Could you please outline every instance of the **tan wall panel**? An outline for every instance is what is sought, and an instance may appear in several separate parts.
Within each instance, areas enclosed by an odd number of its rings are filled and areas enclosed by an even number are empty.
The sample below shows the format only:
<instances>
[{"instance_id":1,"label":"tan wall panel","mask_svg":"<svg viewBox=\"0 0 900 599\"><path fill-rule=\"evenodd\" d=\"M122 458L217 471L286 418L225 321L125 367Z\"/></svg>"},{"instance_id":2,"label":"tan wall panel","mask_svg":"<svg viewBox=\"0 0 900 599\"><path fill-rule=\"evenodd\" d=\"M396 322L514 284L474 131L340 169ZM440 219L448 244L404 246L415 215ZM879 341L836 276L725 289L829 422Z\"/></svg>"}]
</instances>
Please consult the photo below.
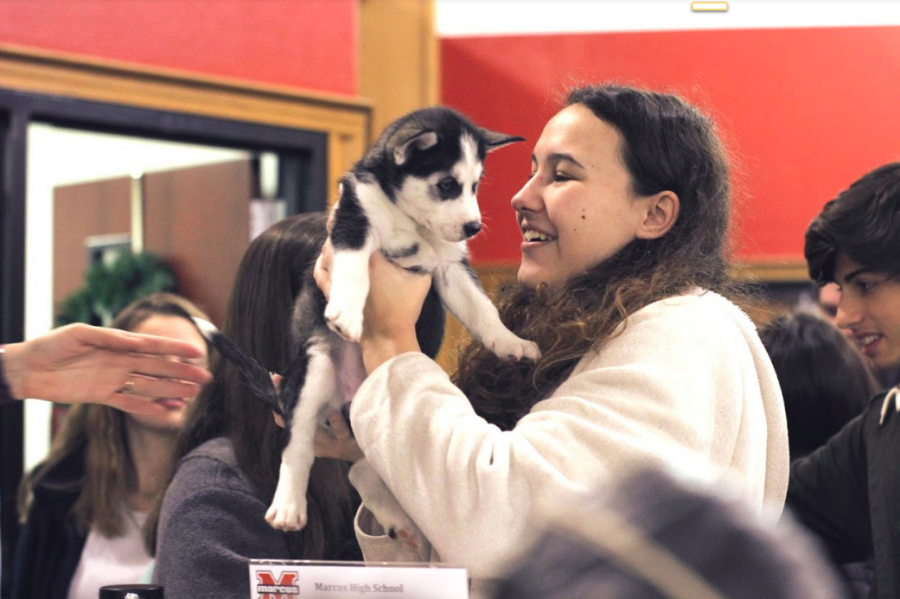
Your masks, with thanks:
<instances>
[{"instance_id":1,"label":"tan wall panel","mask_svg":"<svg viewBox=\"0 0 900 599\"><path fill-rule=\"evenodd\" d=\"M54 192L53 275L53 295L54 311L58 310L62 301L84 285L84 276L88 266L85 241L88 236L119 234L129 234L131 229L130 178L117 178L55 187Z\"/></svg>"},{"instance_id":2,"label":"tan wall panel","mask_svg":"<svg viewBox=\"0 0 900 599\"><path fill-rule=\"evenodd\" d=\"M221 326L237 269L244 252L249 244L249 207L252 185L252 171L249 159L147 174L144 183L145 250L165 258L177 275L180 292L205 310L216 325Z\"/></svg>"}]
</instances>

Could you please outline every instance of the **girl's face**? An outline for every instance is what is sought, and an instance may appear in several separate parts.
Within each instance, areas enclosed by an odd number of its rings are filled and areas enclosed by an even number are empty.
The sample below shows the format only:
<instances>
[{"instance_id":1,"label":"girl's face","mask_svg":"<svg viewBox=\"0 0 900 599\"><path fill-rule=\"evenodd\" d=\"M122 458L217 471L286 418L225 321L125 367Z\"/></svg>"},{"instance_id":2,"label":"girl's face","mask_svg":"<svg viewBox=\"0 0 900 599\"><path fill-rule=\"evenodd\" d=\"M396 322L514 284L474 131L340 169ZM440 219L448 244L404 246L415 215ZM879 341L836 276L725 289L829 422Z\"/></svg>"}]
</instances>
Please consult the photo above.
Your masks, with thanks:
<instances>
[{"instance_id":1,"label":"girl's face","mask_svg":"<svg viewBox=\"0 0 900 599\"><path fill-rule=\"evenodd\" d=\"M186 341L205 349L203 358L185 361L192 364L206 368L208 364L205 350L206 343L193 324L182 317L169 315L155 315L146 319L134 328L133 332ZM130 414L126 416L139 426L149 429L166 432L174 432L179 429L183 421L187 404L195 398L160 398L153 401L166 409L163 413L145 414ZM172 361L179 359L171 356Z\"/></svg>"},{"instance_id":2,"label":"girl's face","mask_svg":"<svg viewBox=\"0 0 900 599\"><path fill-rule=\"evenodd\" d=\"M575 104L560 111L546 125L532 155L532 175L511 201L524 237L518 280L527 287L536 288L541 282L556 287L573 275L586 270L612 256L633 240L646 215L646 207L632 191L629 175L619 154L624 140L617 129L596 117L585 105Z\"/></svg>"}]
</instances>

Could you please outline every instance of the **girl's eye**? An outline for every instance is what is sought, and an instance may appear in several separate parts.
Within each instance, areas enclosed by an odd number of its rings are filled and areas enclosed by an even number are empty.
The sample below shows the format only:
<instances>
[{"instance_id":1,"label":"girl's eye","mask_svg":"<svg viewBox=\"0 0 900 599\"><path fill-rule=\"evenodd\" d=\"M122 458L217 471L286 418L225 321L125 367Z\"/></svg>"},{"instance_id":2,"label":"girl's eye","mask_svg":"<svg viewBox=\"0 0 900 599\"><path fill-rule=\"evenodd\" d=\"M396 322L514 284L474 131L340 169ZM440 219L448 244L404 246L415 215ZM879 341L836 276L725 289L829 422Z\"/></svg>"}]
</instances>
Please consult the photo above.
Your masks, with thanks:
<instances>
[{"instance_id":1,"label":"girl's eye","mask_svg":"<svg viewBox=\"0 0 900 599\"><path fill-rule=\"evenodd\" d=\"M859 289L864 293L870 292L874 288L879 284L875 281L863 281L859 280L858 285Z\"/></svg>"},{"instance_id":2,"label":"girl's eye","mask_svg":"<svg viewBox=\"0 0 900 599\"><path fill-rule=\"evenodd\" d=\"M572 179L573 178L567 175L567 174L560 172L556 172L554 175L554 181L567 181Z\"/></svg>"}]
</instances>

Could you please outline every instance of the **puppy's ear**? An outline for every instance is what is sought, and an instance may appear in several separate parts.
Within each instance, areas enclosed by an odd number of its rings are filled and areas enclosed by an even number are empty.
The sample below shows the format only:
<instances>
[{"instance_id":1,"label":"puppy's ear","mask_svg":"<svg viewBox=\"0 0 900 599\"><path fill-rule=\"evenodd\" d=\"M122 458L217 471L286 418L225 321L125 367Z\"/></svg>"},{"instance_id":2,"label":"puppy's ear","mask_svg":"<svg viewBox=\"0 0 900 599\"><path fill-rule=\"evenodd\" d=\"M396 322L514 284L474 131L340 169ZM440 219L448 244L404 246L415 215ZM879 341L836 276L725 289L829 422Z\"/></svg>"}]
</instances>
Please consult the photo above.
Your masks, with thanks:
<instances>
[{"instance_id":1,"label":"puppy's ear","mask_svg":"<svg viewBox=\"0 0 900 599\"><path fill-rule=\"evenodd\" d=\"M525 138L518 136L509 135L482 128L478 129L486 141L488 152L490 152L499 148L516 142L525 141Z\"/></svg>"},{"instance_id":2,"label":"puppy's ear","mask_svg":"<svg viewBox=\"0 0 900 599\"><path fill-rule=\"evenodd\" d=\"M431 130L419 131L419 132L403 141L393 149L393 153L395 162L398 166L403 165L408 159L412 149L425 150L434 146L438 143L438 137L436 132Z\"/></svg>"}]
</instances>

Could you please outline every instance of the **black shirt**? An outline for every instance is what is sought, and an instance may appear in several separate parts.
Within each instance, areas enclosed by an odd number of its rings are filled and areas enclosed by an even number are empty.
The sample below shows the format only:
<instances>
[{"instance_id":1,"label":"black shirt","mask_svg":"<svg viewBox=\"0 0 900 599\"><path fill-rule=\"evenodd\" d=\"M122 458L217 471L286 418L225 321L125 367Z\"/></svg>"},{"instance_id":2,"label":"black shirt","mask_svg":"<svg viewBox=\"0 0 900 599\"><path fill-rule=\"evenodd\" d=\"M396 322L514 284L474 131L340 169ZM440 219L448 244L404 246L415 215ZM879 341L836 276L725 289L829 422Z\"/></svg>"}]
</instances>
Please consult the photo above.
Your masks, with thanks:
<instances>
[{"instance_id":1,"label":"black shirt","mask_svg":"<svg viewBox=\"0 0 900 599\"><path fill-rule=\"evenodd\" d=\"M895 599L900 596L900 460L900 414L892 397L883 421L880 422L886 394L881 394L871 401L865 412L850 422L822 448L792 464L787 500L788 505L802 522L819 536L838 563L860 562L874 555L875 577L869 598Z\"/></svg>"}]
</instances>

